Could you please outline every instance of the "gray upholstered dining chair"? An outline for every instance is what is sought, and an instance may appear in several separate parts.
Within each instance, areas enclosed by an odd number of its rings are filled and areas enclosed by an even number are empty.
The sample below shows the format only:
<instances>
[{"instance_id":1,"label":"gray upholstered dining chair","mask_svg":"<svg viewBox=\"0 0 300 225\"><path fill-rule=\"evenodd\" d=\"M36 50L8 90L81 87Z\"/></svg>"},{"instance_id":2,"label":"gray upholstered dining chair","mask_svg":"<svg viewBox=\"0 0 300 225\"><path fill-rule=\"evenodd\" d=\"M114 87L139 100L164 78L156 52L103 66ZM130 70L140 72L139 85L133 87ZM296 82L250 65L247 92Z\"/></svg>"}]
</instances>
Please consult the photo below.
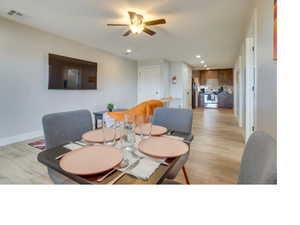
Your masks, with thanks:
<instances>
[{"instance_id":1,"label":"gray upholstered dining chair","mask_svg":"<svg viewBox=\"0 0 300 225\"><path fill-rule=\"evenodd\" d=\"M91 114L88 110L76 110L78 111L73 111L57 113L50 114L43 116L42 121L45 139L46 145L46 149L50 149L73 141L81 139L82 134L88 131L93 129L92 119ZM52 169L48 168L48 173L53 182L57 184L74 183L74 182Z\"/></svg>"},{"instance_id":2,"label":"gray upholstered dining chair","mask_svg":"<svg viewBox=\"0 0 300 225\"><path fill-rule=\"evenodd\" d=\"M186 109L172 108L160 107L155 110L152 120L152 124L154 125L158 125L163 126L169 129L170 130L188 135L191 135L193 115L192 110ZM180 158L176 163L172 169L167 173L166 177L166 181L169 179L174 179L177 175L181 168L183 171L186 183L188 184L190 183L188 177L187 172L184 165L188 159L189 153L188 151L188 153L180 157Z\"/></svg>"},{"instance_id":3,"label":"gray upholstered dining chair","mask_svg":"<svg viewBox=\"0 0 300 225\"><path fill-rule=\"evenodd\" d=\"M257 131L250 136L247 142L242 158L240 169L240 174L238 180L238 184L277 184L277 154L276 141L272 137L265 133L260 131Z\"/></svg>"}]
</instances>

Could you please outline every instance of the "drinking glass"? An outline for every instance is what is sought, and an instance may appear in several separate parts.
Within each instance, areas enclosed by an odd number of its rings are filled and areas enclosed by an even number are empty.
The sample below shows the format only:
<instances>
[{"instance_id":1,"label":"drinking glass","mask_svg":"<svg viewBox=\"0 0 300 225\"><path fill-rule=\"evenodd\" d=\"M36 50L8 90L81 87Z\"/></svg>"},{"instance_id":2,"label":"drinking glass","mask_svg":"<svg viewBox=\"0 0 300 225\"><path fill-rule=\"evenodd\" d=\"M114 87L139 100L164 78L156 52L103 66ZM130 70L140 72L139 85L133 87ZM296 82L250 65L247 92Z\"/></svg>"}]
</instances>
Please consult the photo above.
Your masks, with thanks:
<instances>
[{"instance_id":1,"label":"drinking glass","mask_svg":"<svg viewBox=\"0 0 300 225\"><path fill-rule=\"evenodd\" d=\"M113 119L108 122L103 120L102 121L102 130L103 140L103 144L109 146L115 146L116 144L116 134L117 124L115 120Z\"/></svg>"},{"instance_id":2,"label":"drinking glass","mask_svg":"<svg viewBox=\"0 0 300 225\"><path fill-rule=\"evenodd\" d=\"M121 139L122 148L129 151L134 151L134 145L136 140L135 137L135 117L134 115L126 114L124 116L124 120L122 132Z\"/></svg>"},{"instance_id":3,"label":"drinking glass","mask_svg":"<svg viewBox=\"0 0 300 225\"><path fill-rule=\"evenodd\" d=\"M142 138L147 138L151 137L152 127L152 116L146 116L144 122L145 120L145 122L142 127Z\"/></svg>"},{"instance_id":4,"label":"drinking glass","mask_svg":"<svg viewBox=\"0 0 300 225\"><path fill-rule=\"evenodd\" d=\"M143 127L145 123L145 119L144 115L137 115L135 121L136 126L136 130L139 134L141 138L142 140L143 138Z\"/></svg>"}]
</instances>

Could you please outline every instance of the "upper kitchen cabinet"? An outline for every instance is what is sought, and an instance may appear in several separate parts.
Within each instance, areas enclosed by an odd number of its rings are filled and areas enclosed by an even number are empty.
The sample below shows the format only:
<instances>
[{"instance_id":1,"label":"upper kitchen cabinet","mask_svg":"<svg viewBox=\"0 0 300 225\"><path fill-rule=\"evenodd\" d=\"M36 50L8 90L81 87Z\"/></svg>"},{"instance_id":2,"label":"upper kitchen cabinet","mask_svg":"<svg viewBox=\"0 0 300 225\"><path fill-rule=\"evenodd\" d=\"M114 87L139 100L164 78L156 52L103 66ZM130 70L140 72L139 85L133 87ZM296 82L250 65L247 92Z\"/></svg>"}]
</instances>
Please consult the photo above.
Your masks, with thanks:
<instances>
[{"instance_id":1,"label":"upper kitchen cabinet","mask_svg":"<svg viewBox=\"0 0 300 225\"><path fill-rule=\"evenodd\" d=\"M232 86L233 84L233 70L231 69L221 69L223 70L218 70L218 75L219 85L227 85Z\"/></svg>"},{"instance_id":2,"label":"upper kitchen cabinet","mask_svg":"<svg viewBox=\"0 0 300 225\"><path fill-rule=\"evenodd\" d=\"M199 84L201 85L208 86L206 85L210 86L211 83L216 84L216 82L218 86L224 86L224 85L228 86L232 86L233 84L233 70L231 69L220 69L216 70L208 70L210 71L204 70L200 71L199 78Z\"/></svg>"}]
</instances>

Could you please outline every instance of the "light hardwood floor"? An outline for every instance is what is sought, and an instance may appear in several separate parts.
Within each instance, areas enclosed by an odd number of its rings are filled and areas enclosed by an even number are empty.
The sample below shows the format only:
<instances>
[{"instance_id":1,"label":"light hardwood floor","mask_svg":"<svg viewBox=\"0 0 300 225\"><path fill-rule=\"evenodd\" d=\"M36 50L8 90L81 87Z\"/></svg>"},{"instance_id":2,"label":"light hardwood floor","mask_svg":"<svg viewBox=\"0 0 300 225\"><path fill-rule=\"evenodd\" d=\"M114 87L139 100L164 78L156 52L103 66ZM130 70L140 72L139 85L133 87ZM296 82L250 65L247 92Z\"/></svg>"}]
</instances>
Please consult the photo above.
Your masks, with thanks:
<instances>
[{"instance_id":1,"label":"light hardwood floor","mask_svg":"<svg viewBox=\"0 0 300 225\"><path fill-rule=\"evenodd\" d=\"M189 160L186 164L186 168L191 182L193 184L235 184L239 174L240 161L244 148L244 144L242 130L238 125L237 121L234 116L232 110L224 109L201 109L203 108L194 110L193 117L193 131L194 139L191 145L191 151ZM176 179L182 183L184 183L184 178L181 170Z\"/></svg>"},{"instance_id":2,"label":"light hardwood floor","mask_svg":"<svg viewBox=\"0 0 300 225\"><path fill-rule=\"evenodd\" d=\"M208 109L198 109L194 110L193 129L194 140L191 146L191 152L189 160L186 165L191 184L232 184L236 182L239 172L240 161L244 146L241 127L240 129L235 118L234 118L232 110ZM0 147L0 183L5 184L47 184L52 183L48 177L46 168L37 161L37 155L40 150L33 148L26 144L34 140L29 140L23 142L17 143L2 147ZM184 183L184 178L181 170L176 180Z\"/></svg>"},{"instance_id":3,"label":"light hardwood floor","mask_svg":"<svg viewBox=\"0 0 300 225\"><path fill-rule=\"evenodd\" d=\"M37 161L37 156L40 150L33 148L27 144L42 138L34 139L9 145L0 148L0 183L5 184L47 184L52 183L48 176L46 167L41 164Z\"/></svg>"}]
</instances>

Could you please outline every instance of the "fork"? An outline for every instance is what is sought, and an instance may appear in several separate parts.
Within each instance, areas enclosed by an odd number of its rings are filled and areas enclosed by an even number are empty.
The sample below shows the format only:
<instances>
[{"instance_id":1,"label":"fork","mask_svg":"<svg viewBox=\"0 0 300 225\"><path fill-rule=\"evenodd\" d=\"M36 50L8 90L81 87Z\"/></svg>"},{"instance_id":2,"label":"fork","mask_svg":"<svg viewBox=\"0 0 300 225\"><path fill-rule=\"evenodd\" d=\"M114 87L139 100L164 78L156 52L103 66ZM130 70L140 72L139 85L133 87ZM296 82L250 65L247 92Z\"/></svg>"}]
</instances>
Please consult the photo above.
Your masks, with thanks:
<instances>
[{"instance_id":1,"label":"fork","mask_svg":"<svg viewBox=\"0 0 300 225\"><path fill-rule=\"evenodd\" d=\"M127 171L134 169L139 163L141 159L139 159L133 163L129 166L119 175L115 178L106 184L112 184L116 183L119 179L125 175Z\"/></svg>"}]
</instances>

